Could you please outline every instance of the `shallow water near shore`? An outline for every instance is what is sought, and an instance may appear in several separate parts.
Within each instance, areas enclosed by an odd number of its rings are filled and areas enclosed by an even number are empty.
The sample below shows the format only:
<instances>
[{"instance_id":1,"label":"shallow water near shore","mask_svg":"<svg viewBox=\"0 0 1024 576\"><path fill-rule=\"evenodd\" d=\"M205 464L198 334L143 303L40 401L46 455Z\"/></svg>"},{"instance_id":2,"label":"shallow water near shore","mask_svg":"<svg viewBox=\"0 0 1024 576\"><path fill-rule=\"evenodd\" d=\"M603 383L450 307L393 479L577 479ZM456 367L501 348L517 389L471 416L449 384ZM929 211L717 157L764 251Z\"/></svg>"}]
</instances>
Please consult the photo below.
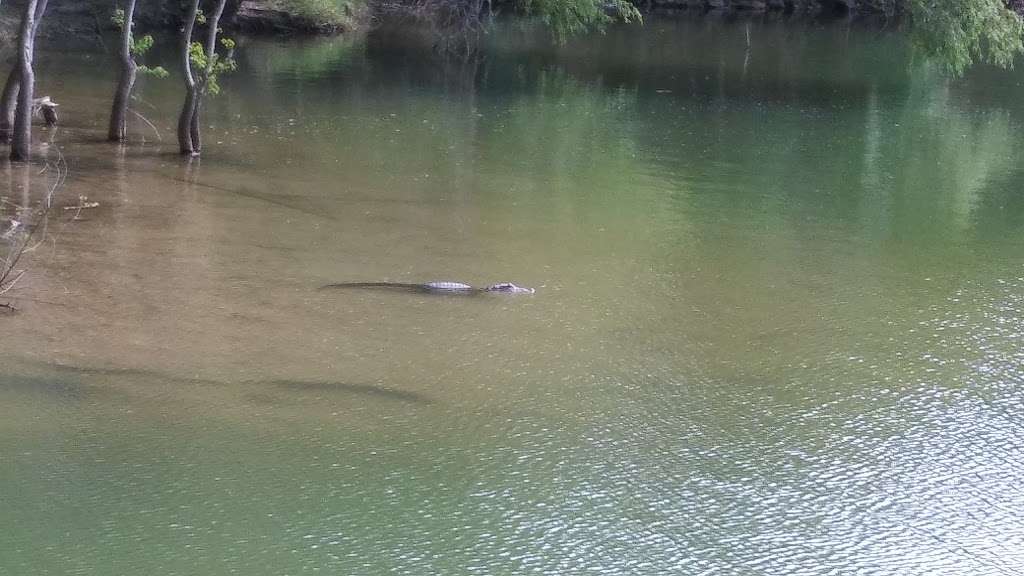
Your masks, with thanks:
<instances>
[{"instance_id":1,"label":"shallow water near shore","mask_svg":"<svg viewBox=\"0 0 1024 576\"><path fill-rule=\"evenodd\" d=\"M38 91L61 102L62 127L42 134L39 164L0 166L0 197L38 197L56 178L42 161L68 163L44 241L26 256L24 278L5 296L20 312L0 315L5 336L0 376L0 574L47 574L1014 574L1024 570L1024 219L1021 73L982 70L950 82L913 56L895 33L838 24L753 23L748 51L745 23L652 19L642 28L619 28L558 47L518 25L499 28L479 61L441 63L407 33L380 34L363 41L241 39L238 70L207 105L204 156L189 163L177 157L172 128L182 93L176 79L142 82L130 144L119 148L102 142L113 78L105 54L41 52ZM536 294L453 297L384 291L320 290L332 282L438 280L487 284L508 281L538 289Z\"/></svg>"}]
</instances>

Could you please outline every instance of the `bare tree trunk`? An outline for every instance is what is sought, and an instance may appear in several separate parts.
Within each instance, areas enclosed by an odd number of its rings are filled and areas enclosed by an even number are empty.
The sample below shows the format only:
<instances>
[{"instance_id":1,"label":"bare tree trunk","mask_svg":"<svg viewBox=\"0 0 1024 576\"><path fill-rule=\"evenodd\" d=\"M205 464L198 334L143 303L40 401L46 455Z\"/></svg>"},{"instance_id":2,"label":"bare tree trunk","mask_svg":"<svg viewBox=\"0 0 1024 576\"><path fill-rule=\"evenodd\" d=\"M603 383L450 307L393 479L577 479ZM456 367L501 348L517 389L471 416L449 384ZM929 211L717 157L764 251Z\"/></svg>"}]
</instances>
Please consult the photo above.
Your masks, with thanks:
<instances>
[{"instance_id":1,"label":"bare tree trunk","mask_svg":"<svg viewBox=\"0 0 1024 576\"><path fill-rule=\"evenodd\" d=\"M17 62L7 78L0 101L0 141L6 143L10 143L14 122L15 113L17 106L18 94L20 90L20 70Z\"/></svg>"},{"instance_id":2,"label":"bare tree trunk","mask_svg":"<svg viewBox=\"0 0 1024 576\"><path fill-rule=\"evenodd\" d=\"M29 0L25 10L19 35L18 67L20 74L20 88L18 96L18 104L14 121L14 131L12 137L10 158L16 161L24 161L29 159L31 151L31 129L34 83L33 59L34 55L34 39L36 31L46 5L47 0Z\"/></svg>"},{"instance_id":3,"label":"bare tree trunk","mask_svg":"<svg viewBox=\"0 0 1024 576\"><path fill-rule=\"evenodd\" d=\"M193 143L191 126L197 109L196 104L198 100L198 87L191 66L190 50L192 34L198 14L199 0L192 0L185 22L182 40L183 74L186 91L185 103L179 118L177 131L179 144L179 149L182 154L195 155L197 151Z\"/></svg>"},{"instance_id":4,"label":"bare tree trunk","mask_svg":"<svg viewBox=\"0 0 1024 576\"><path fill-rule=\"evenodd\" d=\"M0 141L7 143L11 141L21 82L21 74L20 65L16 63L7 78L0 101ZM46 0L36 4L32 32L33 41L37 30L38 24L41 19L46 7Z\"/></svg>"},{"instance_id":5,"label":"bare tree trunk","mask_svg":"<svg viewBox=\"0 0 1024 576\"><path fill-rule=\"evenodd\" d=\"M201 153L202 142L199 123L204 91L200 91L195 99L190 124L190 133L196 154Z\"/></svg>"},{"instance_id":6,"label":"bare tree trunk","mask_svg":"<svg viewBox=\"0 0 1024 576\"><path fill-rule=\"evenodd\" d=\"M131 52L131 47L133 35L133 22L136 0L127 0L127 5L124 15L121 43L121 52L120 56L121 70L119 81L115 92L108 133L108 141L125 141L127 134L127 115L130 97L137 73L137 65Z\"/></svg>"}]
</instances>

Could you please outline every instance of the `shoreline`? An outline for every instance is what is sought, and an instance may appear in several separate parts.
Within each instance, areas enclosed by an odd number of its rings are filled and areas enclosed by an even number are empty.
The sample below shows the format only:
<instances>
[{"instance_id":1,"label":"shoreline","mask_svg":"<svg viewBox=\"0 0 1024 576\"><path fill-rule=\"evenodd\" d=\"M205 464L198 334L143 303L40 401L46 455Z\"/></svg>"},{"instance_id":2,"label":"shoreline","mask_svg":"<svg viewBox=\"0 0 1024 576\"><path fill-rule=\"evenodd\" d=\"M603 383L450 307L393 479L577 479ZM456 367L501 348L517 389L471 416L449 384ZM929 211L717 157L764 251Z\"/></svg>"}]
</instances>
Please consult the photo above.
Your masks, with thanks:
<instances>
[{"instance_id":1,"label":"shoreline","mask_svg":"<svg viewBox=\"0 0 1024 576\"><path fill-rule=\"evenodd\" d=\"M859 6L851 0L642 0L636 4L644 16L755 19L848 19L875 22L883 26L899 21L899 10L887 12L873 5ZM229 6L223 20L225 29L232 33L286 38L299 37L364 34L373 26L372 7L367 3L346 5L344 15L335 15L330 18L316 18L283 9L278 0L242 0ZM104 45L107 36L115 30L109 19L110 5L99 0L88 0L73 4L55 4L46 14L38 35L44 40L58 38L66 42L72 40L84 45ZM167 1L153 4L138 13L137 26L141 33L176 29L180 15L176 3ZM0 5L0 41L10 45L16 37L20 18L20 2L15 1Z\"/></svg>"}]
</instances>

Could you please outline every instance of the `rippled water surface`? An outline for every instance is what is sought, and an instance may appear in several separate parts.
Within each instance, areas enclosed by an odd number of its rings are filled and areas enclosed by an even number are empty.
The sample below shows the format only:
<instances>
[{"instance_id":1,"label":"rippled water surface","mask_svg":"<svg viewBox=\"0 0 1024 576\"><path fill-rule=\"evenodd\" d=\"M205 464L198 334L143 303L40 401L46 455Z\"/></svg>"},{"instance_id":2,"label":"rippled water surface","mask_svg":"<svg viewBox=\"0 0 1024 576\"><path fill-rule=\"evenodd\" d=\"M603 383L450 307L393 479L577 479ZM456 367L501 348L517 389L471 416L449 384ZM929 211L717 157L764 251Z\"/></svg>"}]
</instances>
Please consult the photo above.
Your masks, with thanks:
<instances>
[{"instance_id":1,"label":"rippled water surface","mask_svg":"<svg viewBox=\"0 0 1024 576\"><path fill-rule=\"evenodd\" d=\"M0 574L874 574L1024 574L1024 110L1020 74L977 69L965 80L948 81L914 56L900 36L871 28L795 23L752 23L749 52L743 23L653 20L555 48L519 26L499 29L479 61L441 63L405 34L376 34L363 42L242 40L237 71L207 108L204 156L188 165L175 156L172 127L182 91L174 78L141 85L131 144L119 150L101 142L113 76L104 54L45 52L39 70L40 91L60 100L64 126L41 136L46 159L66 158L70 174L57 194L58 208L99 201L99 208L57 211L9 298L21 311L0 316L4 336L0 396ZM510 281L538 288L534 296L443 297L372 290L318 290L326 282ZM55 176L36 167L3 166L0 191L10 199L38 197Z\"/></svg>"}]
</instances>

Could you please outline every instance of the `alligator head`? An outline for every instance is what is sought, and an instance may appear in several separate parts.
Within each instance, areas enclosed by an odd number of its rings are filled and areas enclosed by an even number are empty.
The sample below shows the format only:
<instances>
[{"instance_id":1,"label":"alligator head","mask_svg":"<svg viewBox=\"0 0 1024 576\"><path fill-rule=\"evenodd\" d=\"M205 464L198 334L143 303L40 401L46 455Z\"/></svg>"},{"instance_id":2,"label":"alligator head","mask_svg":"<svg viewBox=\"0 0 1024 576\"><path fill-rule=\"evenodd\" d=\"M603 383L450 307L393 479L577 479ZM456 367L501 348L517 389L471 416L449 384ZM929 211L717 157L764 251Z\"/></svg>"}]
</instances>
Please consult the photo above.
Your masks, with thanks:
<instances>
[{"instance_id":1,"label":"alligator head","mask_svg":"<svg viewBox=\"0 0 1024 576\"><path fill-rule=\"evenodd\" d=\"M517 293L532 294L536 291L532 288L520 287L511 283L498 283L487 287L484 291L491 292Z\"/></svg>"}]
</instances>

